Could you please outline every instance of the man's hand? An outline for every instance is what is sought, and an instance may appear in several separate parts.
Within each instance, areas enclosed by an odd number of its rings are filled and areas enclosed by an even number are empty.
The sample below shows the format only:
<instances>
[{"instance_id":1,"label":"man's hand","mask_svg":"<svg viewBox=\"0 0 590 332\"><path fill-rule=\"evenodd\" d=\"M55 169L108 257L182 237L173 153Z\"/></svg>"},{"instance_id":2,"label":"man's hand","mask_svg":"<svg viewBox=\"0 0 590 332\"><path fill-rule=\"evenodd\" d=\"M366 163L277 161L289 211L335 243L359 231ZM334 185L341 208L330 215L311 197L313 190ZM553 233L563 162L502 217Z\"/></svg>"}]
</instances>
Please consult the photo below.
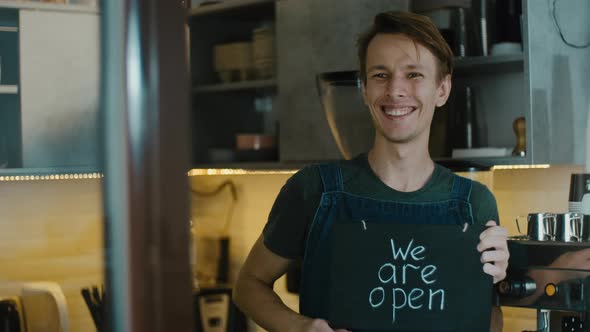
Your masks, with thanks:
<instances>
[{"instance_id":1,"label":"man's hand","mask_svg":"<svg viewBox=\"0 0 590 332\"><path fill-rule=\"evenodd\" d=\"M304 322L299 326L294 329L291 329L290 332L349 332L348 330L342 329L333 330L325 320L319 319L314 319L306 318Z\"/></svg>"},{"instance_id":2,"label":"man's hand","mask_svg":"<svg viewBox=\"0 0 590 332\"><path fill-rule=\"evenodd\" d=\"M493 282L496 283L502 280L506 277L506 272L508 265L509 254L507 246L507 231L504 227L498 226L495 221L488 221L485 226L491 226L480 234L480 241L476 248L481 254L481 261L483 264L483 271L493 277Z\"/></svg>"}]
</instances>

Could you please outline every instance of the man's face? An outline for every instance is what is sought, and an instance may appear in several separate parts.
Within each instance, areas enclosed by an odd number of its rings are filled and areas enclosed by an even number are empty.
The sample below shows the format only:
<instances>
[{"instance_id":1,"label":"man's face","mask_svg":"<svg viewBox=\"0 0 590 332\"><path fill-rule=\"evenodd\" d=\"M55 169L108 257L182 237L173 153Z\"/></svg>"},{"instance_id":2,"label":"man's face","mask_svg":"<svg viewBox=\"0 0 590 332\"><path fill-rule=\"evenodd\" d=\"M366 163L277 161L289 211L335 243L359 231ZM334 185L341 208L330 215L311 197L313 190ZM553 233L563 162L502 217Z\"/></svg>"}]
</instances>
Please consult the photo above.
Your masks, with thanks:
<instances>
[{"instance_id":1,"label":"man's face","mask_svg":"<svg viewBox=\"0 0 590 332\"><path fill-rule=\"evenodd\" d=\"M449 74L437 82L437 61L433 54L426 48L402 34L377 34L368 45L366 64L366 82L363 87L363 98L370 111L376 130L377 139L385 139L390 142L397 143L406 143L418 140L428 141L430 126L433 116L435 107L444 105L450 93L451 83Z\"/></svg>"}]
</instances>

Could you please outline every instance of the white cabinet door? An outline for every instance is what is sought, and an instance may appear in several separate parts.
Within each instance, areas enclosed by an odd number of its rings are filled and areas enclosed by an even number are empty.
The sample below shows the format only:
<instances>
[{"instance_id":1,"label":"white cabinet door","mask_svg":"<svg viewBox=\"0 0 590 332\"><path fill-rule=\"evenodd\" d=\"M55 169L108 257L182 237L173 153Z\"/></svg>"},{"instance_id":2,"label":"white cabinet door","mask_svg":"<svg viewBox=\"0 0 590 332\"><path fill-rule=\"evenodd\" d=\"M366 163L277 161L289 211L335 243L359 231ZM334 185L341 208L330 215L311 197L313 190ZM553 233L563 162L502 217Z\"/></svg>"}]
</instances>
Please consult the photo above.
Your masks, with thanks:
<instances>
[{"instance_id":1,"label":"white cabinet door","mask_svg":"<svg viewBox=\"0 0 590 332\"><path fill-rule=\"evenodd\" d=\"M90 13L60 12L26 10L20 10L20 67L23 167L98 166L98 135L99 53L99 15Z\"/></svg>"}]
</instances>

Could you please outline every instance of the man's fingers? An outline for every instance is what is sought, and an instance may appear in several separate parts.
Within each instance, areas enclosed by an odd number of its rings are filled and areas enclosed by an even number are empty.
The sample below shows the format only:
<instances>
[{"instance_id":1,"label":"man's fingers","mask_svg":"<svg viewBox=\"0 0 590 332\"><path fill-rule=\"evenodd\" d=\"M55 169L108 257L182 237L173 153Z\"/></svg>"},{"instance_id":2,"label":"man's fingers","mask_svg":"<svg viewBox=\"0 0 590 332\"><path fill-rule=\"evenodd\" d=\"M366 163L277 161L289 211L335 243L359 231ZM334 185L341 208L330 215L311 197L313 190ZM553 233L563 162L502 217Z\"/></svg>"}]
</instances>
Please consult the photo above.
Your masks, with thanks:
<instances>
[{"instance_id":1,"label":"man's fingers","mask_svg":"<svg viewBox=\"0 0 590 332\"><path fill-rule=\"evenodd\" d=\"M509 255L507 251L499 250L496 250L492 251L484 251L481 255L481 262L484 263L489 263L494 262L503 263L508 261Z\"/></svg>"},{"instance_id":2,"label":"man's fingers","mask_svg":"<svg viewBox=\"0 0 590 332\"><path fill-rule=\"evenodd\" d=\"M506 237L508 236L508 232L506 228L501 226L493 226L483 231L480 235L480 239L482 239L489 236L502 236Z\"/></svg>"},{"instance_id":3,"label":"man's fingers","mask_svg":"<svg viewBox=\"0 0 590 332\"><path fill-rule=\"evenodd\" d=\"M507 252L507 244L506 239L504 236L498 235L500 236L488 236L484 238L481 239L477 246L477 250L480 252L484 251L491 248L494 248L498 250L506 250Z\"/></svg>"},{"instance_id":4,"label":"man's fingers","mask_svg":"<svg viewBox=\"0 0 590 332\"><path fill-rule=\"evenodd\" d=\"M506 274L505 270L497 266L490 263L485 263L483 266L483 271L487 274L493 277L493 282L496 283L504 279L506 275Z\"/></svg>"}]
</instances>

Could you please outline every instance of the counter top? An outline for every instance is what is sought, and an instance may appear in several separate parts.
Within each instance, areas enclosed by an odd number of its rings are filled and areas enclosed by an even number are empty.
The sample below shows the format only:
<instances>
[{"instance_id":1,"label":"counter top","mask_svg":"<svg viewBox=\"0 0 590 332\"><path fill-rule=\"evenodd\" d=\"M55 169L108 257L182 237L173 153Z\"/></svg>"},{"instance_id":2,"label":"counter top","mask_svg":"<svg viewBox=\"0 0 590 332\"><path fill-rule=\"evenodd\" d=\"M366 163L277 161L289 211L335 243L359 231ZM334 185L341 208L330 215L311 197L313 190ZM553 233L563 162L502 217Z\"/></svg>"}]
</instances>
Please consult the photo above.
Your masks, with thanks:
<instances>
[{"instance_id":1,"label":"counter top","mask_svg":"<svg viewBox=\"0 0 590 332\"><path fill-rule=\"evenodd\" d=\"M38 10L49 11L68 12L89 13L93 13L98 14L99 10L98 6L83 5L75 4L66 4L46 3L35 1L13 0L8 0L6 1L0 1L0 9L6 8L17 9Z\"/></svg>"}]
</instances>

